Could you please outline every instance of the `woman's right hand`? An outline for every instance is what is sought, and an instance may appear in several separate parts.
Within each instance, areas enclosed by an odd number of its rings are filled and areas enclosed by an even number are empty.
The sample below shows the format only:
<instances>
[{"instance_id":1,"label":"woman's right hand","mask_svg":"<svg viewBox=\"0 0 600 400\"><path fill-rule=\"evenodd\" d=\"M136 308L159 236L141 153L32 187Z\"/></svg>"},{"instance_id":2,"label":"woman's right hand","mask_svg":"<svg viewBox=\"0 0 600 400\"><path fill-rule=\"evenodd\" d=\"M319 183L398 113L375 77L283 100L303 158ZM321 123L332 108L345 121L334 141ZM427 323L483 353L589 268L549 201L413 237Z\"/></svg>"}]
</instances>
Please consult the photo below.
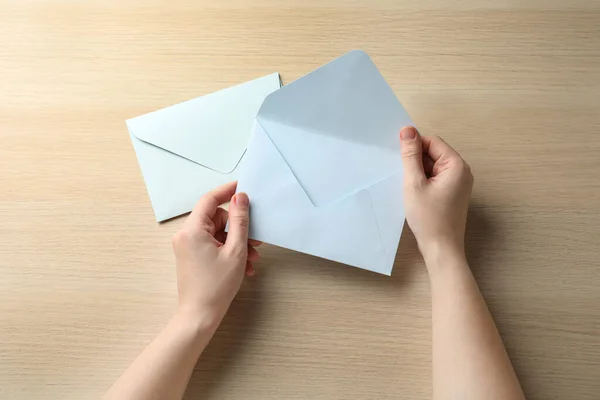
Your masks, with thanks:
<instances>
[{"instance_id":1,"label":"woman's right hand","mask_svg":"<svg viewBox=\"0 0 600 400\"><path fill-rule=\"evenodd\" d=\"M420 250L428 266L439 257L453 256L464 258L464 240L468 206L473 184L473 178L469 166L454 149L438 137L420 136L415 128L407 126L400 131L402 157L404 169L404 201L407 221L416 238Z\"/></svg>"}]
</instances>

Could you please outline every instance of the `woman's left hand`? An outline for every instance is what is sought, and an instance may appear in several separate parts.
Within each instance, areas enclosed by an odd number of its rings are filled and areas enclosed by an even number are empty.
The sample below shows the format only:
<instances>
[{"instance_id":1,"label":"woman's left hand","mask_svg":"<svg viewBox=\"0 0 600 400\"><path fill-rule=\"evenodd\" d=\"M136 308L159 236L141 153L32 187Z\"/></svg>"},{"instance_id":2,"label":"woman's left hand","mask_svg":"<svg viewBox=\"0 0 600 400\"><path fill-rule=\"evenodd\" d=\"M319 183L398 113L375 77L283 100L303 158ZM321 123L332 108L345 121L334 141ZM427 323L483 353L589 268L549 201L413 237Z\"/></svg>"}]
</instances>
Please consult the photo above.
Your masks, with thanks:
<instances>
[{"instance_id":1,"label":"woman's left hand","mask_svg":"<svg viewBox=\"0 0 600 400\"><path fill-rule=\"evenodd\" d=\"M260 242L248 240L249 212L249 198L244 192L235 194L237 183L233 182L213 190L202 197L179 231L174 236L172 241L176 259L179 302L179 310L190 317L208 318L208 323L218 325L238 291L245 275L252 276L254 272L253 263L259 259L259 255L255 248ZM219 206L231 200L228 211ZM229 219L229 232L225 234L224 229Z\"/></svg>"}]
</instances>

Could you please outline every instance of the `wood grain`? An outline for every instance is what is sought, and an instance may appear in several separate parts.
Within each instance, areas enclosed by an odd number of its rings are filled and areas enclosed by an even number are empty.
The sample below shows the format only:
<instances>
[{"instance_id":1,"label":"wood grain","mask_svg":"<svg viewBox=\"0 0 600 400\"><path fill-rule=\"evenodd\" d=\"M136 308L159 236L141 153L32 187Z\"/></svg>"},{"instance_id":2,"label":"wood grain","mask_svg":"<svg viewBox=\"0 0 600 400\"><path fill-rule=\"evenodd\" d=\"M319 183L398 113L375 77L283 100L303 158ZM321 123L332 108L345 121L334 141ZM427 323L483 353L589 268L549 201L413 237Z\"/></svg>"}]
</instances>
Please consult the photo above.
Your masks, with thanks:
<instances>
[{"instance_id":1,"label":"wood grain","mask_svg":"<svg viewBox=\"0 0 600 400\"><path fill-rule=\"evenodd\" d=\"M423 133L443 135L472 164L476 179L468 233L469 259L500 329L529 399L598 399L600 395L600 167L600 3L592 0L419 1L375 0L148 1L0 0L0 399L97 399L166 322L175 305L175 279L170 241L182 218L157 226L123 120L278 70L285 84L353 48L367 50ZM188 392L188 399L422 399L431 397L430 301L426 273L410 232L404 233L392 279L266 245L257 278L247 281L218 334L199 363Z\"/></svg>"}]
</instances>

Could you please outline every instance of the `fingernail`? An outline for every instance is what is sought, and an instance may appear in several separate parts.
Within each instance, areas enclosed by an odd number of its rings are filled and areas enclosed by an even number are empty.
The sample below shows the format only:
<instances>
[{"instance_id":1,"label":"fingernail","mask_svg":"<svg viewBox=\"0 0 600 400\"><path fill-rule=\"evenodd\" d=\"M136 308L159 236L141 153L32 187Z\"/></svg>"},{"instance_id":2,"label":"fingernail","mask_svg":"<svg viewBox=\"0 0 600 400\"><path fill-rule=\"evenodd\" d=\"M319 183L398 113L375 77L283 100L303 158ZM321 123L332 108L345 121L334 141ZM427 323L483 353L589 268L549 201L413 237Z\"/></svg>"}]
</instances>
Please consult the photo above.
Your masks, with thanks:
<instances>
[{"instance_id":1,"label":"fingernail","mask_svg":"<svg viewBox=\"0 0 600 400\"><path fill-rule=\"evenodd\" d=\"M248 207L249 203L249 199L246 193L239 193L235 195L234 199L234 203L239 206L244 207Z\"/></svg>"},{"instance_id":2,"label":"fingernail","mask_svg":"<svg viewBox=\"0 0 600 400\"><path fill-rule=\"evenodd\" d=\"M405 127L401 129L400 135L402 140L412 140L416 138L417 133L414 127Z\"/></svg>"}]
</instances>

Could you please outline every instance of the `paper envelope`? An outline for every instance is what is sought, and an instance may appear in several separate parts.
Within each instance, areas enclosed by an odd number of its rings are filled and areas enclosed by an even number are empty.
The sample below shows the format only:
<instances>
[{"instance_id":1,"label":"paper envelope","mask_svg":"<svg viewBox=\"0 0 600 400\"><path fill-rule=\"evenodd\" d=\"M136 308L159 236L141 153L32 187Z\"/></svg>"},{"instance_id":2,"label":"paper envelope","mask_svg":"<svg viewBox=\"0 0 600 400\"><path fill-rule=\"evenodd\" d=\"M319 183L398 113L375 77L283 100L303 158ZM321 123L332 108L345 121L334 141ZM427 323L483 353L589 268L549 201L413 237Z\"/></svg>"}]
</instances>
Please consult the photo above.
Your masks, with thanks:
<instances>
[{"instance_id":1,"label":"paper envelope","mask_svg":"<svg viewBox=\"0 0 600 400\"><path fill-rule=\"evenodd\" d=\"M260 78L126 121L130 135L147 188L157 221L162 221L189 212L203 194L215 187L237 179L241 167L244 162L243 158L256 114L266 96L281 86L279 74L274 73Z\"/></svg>"},{"instance_id":2,"label":"paper envelope","mask_svg":"<svg viewBox=\"0 0 600 400\"><path fill-rule=\"evenodd\" d=\"M248 193L250 200L250 234L251 238L387 275L391 274L404 222L404 215L399 131L403 125L413 125L411 120L368 55L361 51L352 51L267 96L256 118L237 189Z\"/></svg>"}]
</instances>

